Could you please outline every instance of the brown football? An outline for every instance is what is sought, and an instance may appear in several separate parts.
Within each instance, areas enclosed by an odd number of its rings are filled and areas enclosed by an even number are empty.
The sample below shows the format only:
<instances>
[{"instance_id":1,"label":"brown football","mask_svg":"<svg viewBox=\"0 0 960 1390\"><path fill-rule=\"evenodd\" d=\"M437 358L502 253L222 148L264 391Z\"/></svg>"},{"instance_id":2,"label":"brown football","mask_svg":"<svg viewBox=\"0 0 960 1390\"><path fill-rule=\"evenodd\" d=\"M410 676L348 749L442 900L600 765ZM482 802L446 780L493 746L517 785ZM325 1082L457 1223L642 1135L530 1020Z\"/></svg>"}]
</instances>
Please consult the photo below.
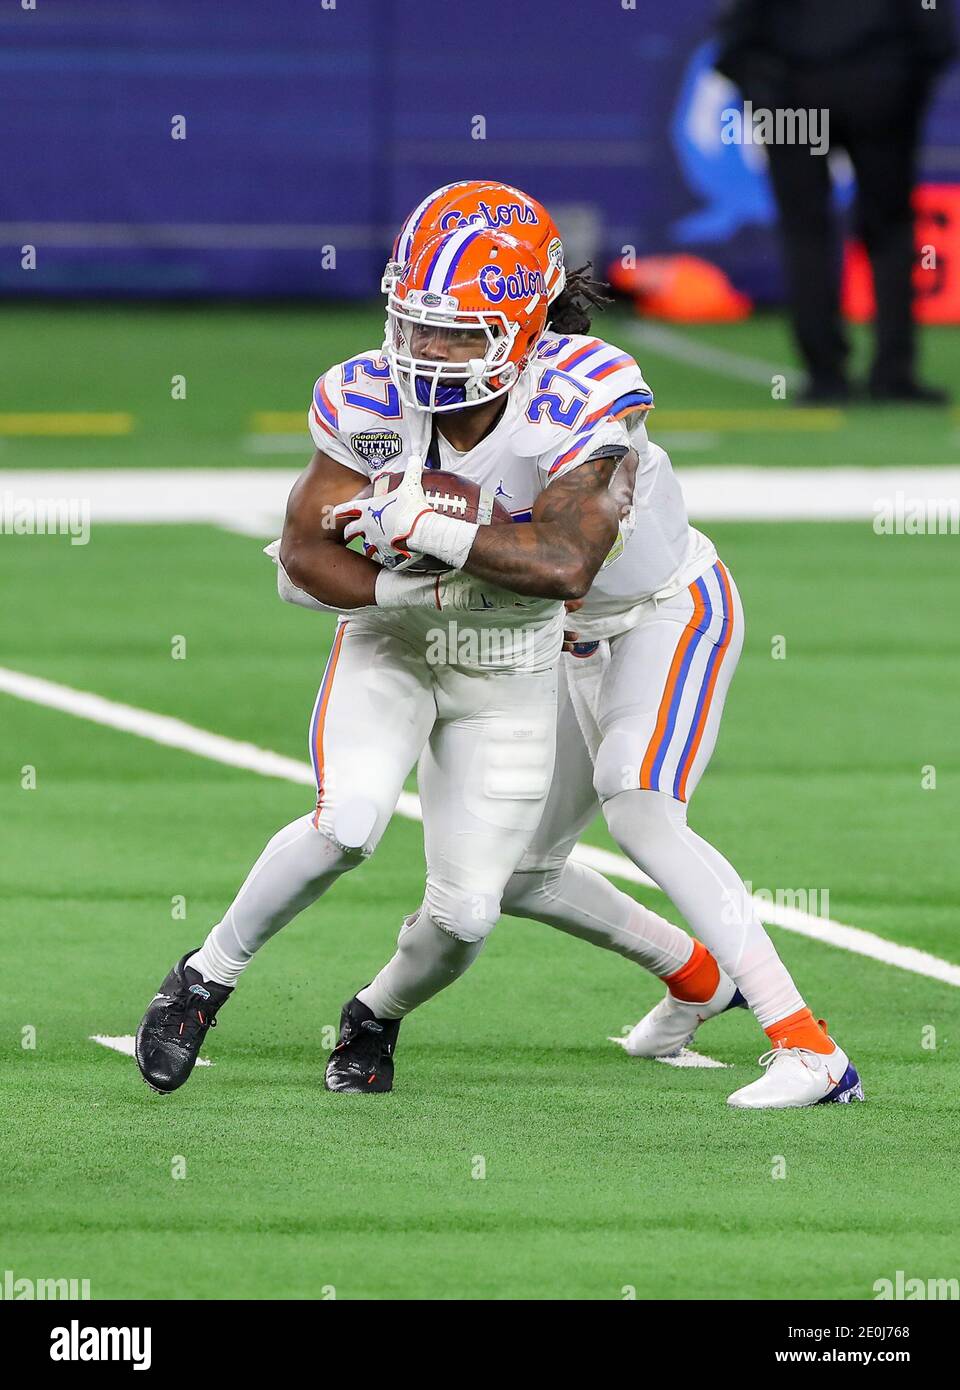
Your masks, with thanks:
<instances>
[{"instance_id":1,"label":"brown football","mask_svg":"<svg viewBox=\"0 0 960 1390\"><path fill-rule=\"evenodd\" d=\"M422 485L434 509L444 515L483 525L513 523L510 513L493 493L475 481L457 473L439 469L424 469L422 476ZM386 495L400 485L403 477L403 472L382 472L357 494L358 499ZM418 574L443 572L450 567L430 556L424 556L404 570L408 573Z\"/></svg>"}]
</instances>

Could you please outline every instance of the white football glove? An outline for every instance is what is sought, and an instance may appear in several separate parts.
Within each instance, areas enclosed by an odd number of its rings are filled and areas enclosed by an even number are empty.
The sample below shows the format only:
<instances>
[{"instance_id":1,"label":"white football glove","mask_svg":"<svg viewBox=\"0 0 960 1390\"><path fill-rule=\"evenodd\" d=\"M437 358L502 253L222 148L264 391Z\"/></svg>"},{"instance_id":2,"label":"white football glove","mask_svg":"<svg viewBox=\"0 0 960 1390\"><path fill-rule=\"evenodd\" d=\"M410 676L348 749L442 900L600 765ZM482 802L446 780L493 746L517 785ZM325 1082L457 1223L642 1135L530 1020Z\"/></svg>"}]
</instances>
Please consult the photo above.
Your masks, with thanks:
<instances>
[{"instance_id":1,"label":"white football glove","mask_svg":"<svg viewBox=\"0 0 960 1390\"><path fill-rule=\"evenodd\" d=\"M434 556L458 570L467 559L478 525L439 515L434 511L422 485L423 458L414 454L409 457L401 484L391 492L364 499L352 499L333 508L333 517L349 520L344 532L345 543L360 536L369 555L388 569L402 568L425 554Z\"/></svg>"},{"instance_id":2,"label":"white football glove","mask_svg":"<svg viewBox=\"0 0 960 1390\"><path fill-rule=\"evenodd\" d=\"M344 531L345 544L360 536L366 548L374 550L377 561L391 568L397 567L399 561L410 561L416 552L405 544L420 517L431 508L421 482L423 459L418 455L411 455L406 465L401 483L392 491L364 499L354 499L340 504L333 509L335 519L347 519L348 523Z\"/></svg>"}]
</instances>

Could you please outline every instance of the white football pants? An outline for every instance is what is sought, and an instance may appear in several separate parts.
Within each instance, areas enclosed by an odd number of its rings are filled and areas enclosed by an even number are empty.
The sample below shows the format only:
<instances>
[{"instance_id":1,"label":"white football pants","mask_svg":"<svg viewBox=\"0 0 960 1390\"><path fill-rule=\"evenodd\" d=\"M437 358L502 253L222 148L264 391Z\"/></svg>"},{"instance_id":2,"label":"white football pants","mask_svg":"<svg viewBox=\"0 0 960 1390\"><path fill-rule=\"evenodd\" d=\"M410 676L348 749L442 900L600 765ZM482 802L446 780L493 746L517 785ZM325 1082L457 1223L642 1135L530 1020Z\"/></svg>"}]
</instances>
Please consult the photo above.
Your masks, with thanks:
<instances>
[{"instance_id":1,"label":"white football pants","mask_svg":"<svg viewBox=\"0 0 960 1390\"><path fill-rule=\"evenodd\" d=\"M664 975L667 971L649 963L659 947L663 965L676 959L679 948L655 913L638 919L636 903L593 871L570 861L569 854L601 804L609 829L624 853L660 886L739 988L764 1028L802 1008L804 1003L760 922L744 884L728 860L687 826L687 805L714 751L727 692L742 649L744 626L742 604L730 573L720 561L676 597L654 603L633 629L606 642L579 644L582 654L563 657L555 778L541 822L503 896L504 912L541 921L632 958Z\"/></svg>"},{"instance_id":2,"label":"white football pants","mask_svg":"<svg viewBox=\"0 0 960 1390\"><path fill-rule=\"evenodd\" d=\"M230 986L266 940L374 850L395 809L405 779L419 760L427 874L425 895L413 949L422 965L398 987L405 1009L430 996L469 965L498 918L502 893L541 817L552 778L556 724L556 669L488 672L425 662L423 642L349 618L339 624L310 723L310 747L318 788L317 809L276 833L256 862L231 906L190 962L207 978ZM437 949L423 951L424 935Z\"/></svg>"}]
</instances>

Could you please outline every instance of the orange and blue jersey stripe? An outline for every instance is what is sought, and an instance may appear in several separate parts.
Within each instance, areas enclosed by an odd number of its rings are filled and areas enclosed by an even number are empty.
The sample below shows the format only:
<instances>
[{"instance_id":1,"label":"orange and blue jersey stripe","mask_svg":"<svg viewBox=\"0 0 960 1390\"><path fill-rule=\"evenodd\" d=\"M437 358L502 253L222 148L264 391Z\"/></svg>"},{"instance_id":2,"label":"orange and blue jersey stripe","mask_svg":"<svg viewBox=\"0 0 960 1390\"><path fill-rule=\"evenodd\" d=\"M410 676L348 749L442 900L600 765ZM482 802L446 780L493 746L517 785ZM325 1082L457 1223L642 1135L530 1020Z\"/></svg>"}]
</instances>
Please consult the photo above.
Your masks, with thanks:
<instances>
[{"instance_id":1,"label":"orange and blue jersey stripe","mask_svg":"<svg viewBox=\"0 0 960 1390\"><path fill-rule=\"evenodd\" d=\"M598 339L593 339L585 345L578 348L568 357L558 364L558 370L568 371L580 365L588 358L599 352L610 349L610 344Z\"/></svg>"},{"instance_id":2,"label":"orange and blue jersey stripe","mask_svg":"<svg viewBox=\"0 0 960 1390\"><path fill-rule=\"evenodd\" d=\"M722 596L721 631L707 661L690 729L679 760L673 788L673 796L683 802L686 798L686 786L690 770L696 757L701 742L712 700L719 670L730 644L733 628L733 606L728 574L719 559L712 569L719 580Z\"/></svg>"},{"instance_id":3,"label":"orange and blue jersey stripe","mask_svg":"<svg viewBox=\"0 0 960 1390\"><path fill-rule=\"evenodd\" d=\"M609 361L600 364L585 374L589 379L600 380L613 373L629 366L637 367L635 361L629 354L621 353Z\"/></svg>"},{"instance_id":4,"label":"orange and blue jersey stripe","mask_svg":"<svg viewBox=\"0 0 960 1390\"><path fill-rule=\"evenodd\" d=\"M317 425L328 435L334 439L338 438L337 434L326 422L317 409L315 404L313 407L313 418Z\"/></svg>"},{"instance_id":5,"label":"orange and blue jersey stripe","mask_svg":"<svg viewBox=\"0 0 960 1390\"><path fill-rule=\"evenodd\" d=\"M334 431L339 431L339 421L337 411L329 397L324 385L322 377L316 383L314 390L314 406L317 417L320 423L325 422Z\"/></svg>"},{"instance_id":6,"label":"orange and blue jersey stripe","mask_svg":"<svg viewBox=\"0 0 960 1390\"><path fill-rule=\"evenodd\" d=\"M593 412L584 422L585 428L593 425L603 418L617 419L635 410L646 410L652 408L654 401L653 393L648 389L636 388L617 397L609 404Z\"/></svg>"},{"instance_id":7,"label":"orange and blue jersey stripe","mask_svg":"<svg viewBox=\"0 0 960 1390\"><path fill-rule=\"evenodd\" d=\"M703 736L721 664L730 644L733 627L733 607L729 578L721 562L717 561L713 568L721 593L721 610L716 614L706 584L701 576L688 587L695 607L676 648L658 710L657 720L640 769L639 783L640 789L660 791L669 790L676 799L685 801L687 782ZM695 655L716 616L720 617L720 631L716 640L707 637L712 647L706 662L692 716L669 789L661 785L661 772L677 730L678 717Z\"/></svg>"},{"instance_id":8,"label":"orange and blue jersey stripe","mask_svg":"<svg viewBox=\"0 0 960 1390\"><path fill-rule=\"evenodd\" d=\"M635 410L652 408L653 402L653 393L639 388L621 395L608 405L600 408L587 417L580 430L566 450L550 465L547 476L552 476L592 440L594 426L604 419L618 419Z\"/></svg>"},{"instance_id":9,"label":"orange and blue jersey stripe","mask_svg":"<svg viewBox=\"0 0 960 1390\"><path fill-rule=\"evenodd\" d=\"M593 435L591 431L587 430L577 435L570 447L553 462L548 471L548 476L552 476L566 463L575 457L585 446L591 442Z\"/></svg>"},{"instance_id":10,"label":"orange and blue jersey stripe","mask_svg":"<svg viewBox=\"0 0 960 1390\"><path fill-rule=\"evenodd\" d=\"M557 365L559 370L570 371L577 369L584 369L584 364L599 354L614 352L615 357L591 366L589 370L584 370L584 374L588 379L601 380L612 373L633 366L636 370L636 362L629 354L619 351L603 340L594 339L577 349Z\"/></svg>"},{"instance_id":11,"label":"orange and blue jersey stripe","mask_svg":"<svg viewBox=\"0 0 960 1390\"><path fill-rule=\"evenodd\" d=\"M315 827L318 823L324 797L324 781L323 734L334 678L340 655L343 639L347 624L342 620L338 625L333 644L326 665L312 715L309 739L311 760L317 785L317 805L313 820Z\"/></svg>"},{"instance_id":12,"label":"orange and blue jersey stripe","mask_svg":"<svg viewBox=\"0 0 960 1390\"><path fill-rule=\"evenodd\" d=\"M702 580L698 579L688 587L694 606L693 615L684 629L675 651L658 711L656 724L640 769L639 784L642 789L660 790L660 772L672 739L683 693L693 656L701 640L709 619L709 596Z\"/></svg>"}]
</instances>

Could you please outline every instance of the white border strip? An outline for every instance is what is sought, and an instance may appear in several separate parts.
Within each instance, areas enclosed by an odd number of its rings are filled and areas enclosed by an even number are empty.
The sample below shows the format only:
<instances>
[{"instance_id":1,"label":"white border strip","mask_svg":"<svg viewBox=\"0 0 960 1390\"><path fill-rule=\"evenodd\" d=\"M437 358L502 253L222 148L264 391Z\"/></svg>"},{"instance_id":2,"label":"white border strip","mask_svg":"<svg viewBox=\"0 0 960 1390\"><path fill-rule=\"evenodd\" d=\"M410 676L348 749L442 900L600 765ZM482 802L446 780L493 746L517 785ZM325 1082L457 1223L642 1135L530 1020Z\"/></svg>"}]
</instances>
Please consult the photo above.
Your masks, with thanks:
<instances>
[{"instance_id":1,"label":"white border strip","mask_svg":"<svg viewBox=\"0 0 960 1390\"><path fill-rule=\"evenodd\" d=\"M23 499L78 499L88 507L91 524L207 524L269 537L278 534L288 495L300 471L280 466L218 469L148 469L0 470L0 522ZM960 466L867 468L790 468L719 466L682 466L677 470L692 521L858 521L871 526L881 506L891 507L900 493L907 506L911 499L951 499L960 496ZM274 448L279 440L289 440L307 463L311 446L306 432L301 436L261 435ZM241 447L253 447L249 435Z\"/></svg>"}]
</instances>

